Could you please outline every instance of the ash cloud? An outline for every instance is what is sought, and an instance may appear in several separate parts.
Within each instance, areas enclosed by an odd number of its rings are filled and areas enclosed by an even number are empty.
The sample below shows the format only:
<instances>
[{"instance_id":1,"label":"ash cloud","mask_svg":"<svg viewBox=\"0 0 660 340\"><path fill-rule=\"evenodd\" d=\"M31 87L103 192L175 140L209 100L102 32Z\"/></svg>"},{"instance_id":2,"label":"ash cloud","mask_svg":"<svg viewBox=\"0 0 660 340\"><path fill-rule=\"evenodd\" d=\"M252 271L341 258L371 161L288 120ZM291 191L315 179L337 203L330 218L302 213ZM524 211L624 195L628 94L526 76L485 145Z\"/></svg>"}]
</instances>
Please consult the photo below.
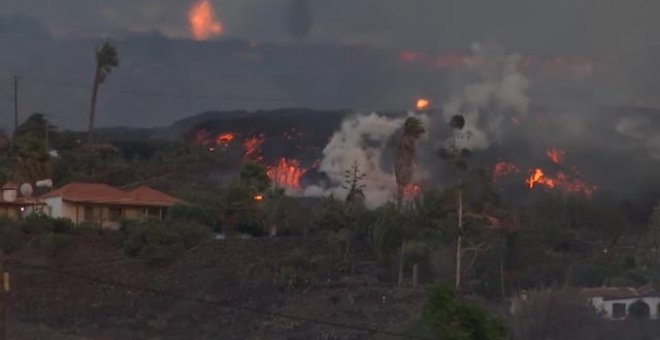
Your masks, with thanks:
<instances>
[{"instance_id":1,"label":"ash cloud","mask_svg":"<svg viewBox=\"0 0 660 340\"><path fill-rule=\"evenodd\" d=\"M285 19L286 27L288 32L293 39L300 41L304 40L308 36L313 24L313 18L309 0L289 0L289 7Z\"/></svg>"}]
</instances>

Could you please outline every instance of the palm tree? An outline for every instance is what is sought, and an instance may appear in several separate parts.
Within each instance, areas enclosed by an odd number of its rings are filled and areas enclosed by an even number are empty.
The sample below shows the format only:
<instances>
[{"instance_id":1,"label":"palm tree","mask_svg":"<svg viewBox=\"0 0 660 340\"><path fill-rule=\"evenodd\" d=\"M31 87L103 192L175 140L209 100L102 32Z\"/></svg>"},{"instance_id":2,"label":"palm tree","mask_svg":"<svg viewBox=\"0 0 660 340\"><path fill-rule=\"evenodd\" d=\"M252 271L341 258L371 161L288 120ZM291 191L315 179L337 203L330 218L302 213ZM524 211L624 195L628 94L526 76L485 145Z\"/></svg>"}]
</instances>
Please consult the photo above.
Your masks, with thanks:
<instances>
[{"instance_id":1,"label":"palm tree","mask_svg":"<svg viewBox=\"0 0 660 340\"><path fill-rule=\"evenodd\" d=\"M464 229L464 193L463 174L460 174L457 187L456 198L457 206L458 226L456 242L455 273L455 288L459 291L461 284L462 270L462 263L463 245L464 241L463 237ZM455 134L449 145L440 149L438 153L441 158L451 161L459 171L464 172L468 170L467 160L471 156L471 152L467 149L458 147L457 143L457 139L462 138L470 139L470 134ZM456 130L462 130L465 125L465 118L461 115L454 115L450 120L449 125Z\"/></svg>"},{"instance_id":2,"label":"palm tree","mask_svg":"<svg viewBox=\"0 0 660 340\"><path fill-rule=\"evenodd\" d=\"M99 49L97 48L95 52L96 56L96 67L91 100L90 115L88 135L88 143L91 144L93 139L93 135L95 115L98 92L100 84L104 83L113 68L119 66L119 59L117 49L108 43L106 43Z\"/></svg>"},{"instance_id":3,"label":"palm tree","mask_svg":"<svg viewBox=\"0 0 660 340\"><path fill-rule=\"evenodd\" d=\"M395 158L395 171L397 186L397 208L401 207L405 187L409 185L412 179L414 168L414 161L416 153L416 141L425 131L423 124L419 118L413 117L409 117L405 122L403 128L403 132L398 140Z\"/></svg>"},{"instance_id":4,"label":"palm tree","mask_svg":"<svg viewBox=\"0 0 660 340\"><path fill-rule=\"evenodd\" d=\"M414 161L416 153L416 141L425 131L423 124L419 118L413 117L408 117L404 123L403 131L398 141L395 157L395 173L397 185L397 211L401 210L405 187L410 184L414 171ZM400 252L398 280L400 286L403 282L404 249L403 247L404 241L402 241Z\"/></svg>"}]
</instances>

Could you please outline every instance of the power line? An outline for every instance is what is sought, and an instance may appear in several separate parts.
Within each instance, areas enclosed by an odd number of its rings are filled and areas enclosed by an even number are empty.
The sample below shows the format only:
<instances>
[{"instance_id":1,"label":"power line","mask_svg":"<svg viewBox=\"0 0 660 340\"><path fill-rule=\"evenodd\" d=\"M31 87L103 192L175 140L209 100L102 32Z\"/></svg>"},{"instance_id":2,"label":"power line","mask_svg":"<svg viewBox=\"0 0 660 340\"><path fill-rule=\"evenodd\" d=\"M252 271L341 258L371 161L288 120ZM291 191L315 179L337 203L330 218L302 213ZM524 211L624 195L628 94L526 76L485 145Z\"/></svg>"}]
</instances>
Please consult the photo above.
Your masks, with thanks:
<instances>
[{"instance_id":1,"label":"power line","mask_svg":"<svg viewBox=\"0 0 660 340\"><path fill-rule=\"evenodd\" d=\"M217 301L180 294L157 289L147 288L125 283L106 280L98 278L47 267L43 266L33 265L14 260L8 260L9 265L16 265L24 267L79 279L99 284L121 287L128 289L176 299L189 301L221 307L264 316L276 317L334 327L368 332L397 337L410 339L433 340L433 338L417 335L394 332L372 327L346 324L337 322L322 320L282 313L274 312L270 312L254 308L232 305L222 301Z\"/></svg>"},{"instance_id":2,"label":"power line","mask_svg":"<svg viewBox=\"0 0 660 340\"><path fill-rule=\"evenodd\" d=\"M103 87L102 92L114 93L123 95L155 97L172 98L198 100L217 100L239 102L261 102L284 103L292 103L296 101L292 99L244 97L229 94L209 95L202 95L179 93L171 93L158 91L140 90L129 89L125 90L120 89ZM84 84L57 79L37 77L26 75L17 75L21 79L34 82L45 83L61 87L86 90L92 90L92 86Z\"/></svg>"}]
</instances>

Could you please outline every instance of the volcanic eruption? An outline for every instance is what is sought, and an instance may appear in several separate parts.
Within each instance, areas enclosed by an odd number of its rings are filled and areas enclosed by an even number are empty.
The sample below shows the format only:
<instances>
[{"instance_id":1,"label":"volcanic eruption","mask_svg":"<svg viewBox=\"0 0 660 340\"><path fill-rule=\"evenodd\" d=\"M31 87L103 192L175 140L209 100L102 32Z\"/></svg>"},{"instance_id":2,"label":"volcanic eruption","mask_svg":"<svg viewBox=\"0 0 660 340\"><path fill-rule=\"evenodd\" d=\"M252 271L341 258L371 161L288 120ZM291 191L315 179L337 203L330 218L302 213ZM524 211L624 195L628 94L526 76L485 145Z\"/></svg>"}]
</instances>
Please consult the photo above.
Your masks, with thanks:
<instances>
[{"instance_id":1,"label":"volcanic eruption","mask_svg":"<svg viewBox=\"0 0 660 340\"><path fill-rule=\"evenodd\" d=\"M210 0L199 0L190 7L188 14L188 18L191 35L195 40L202 41L210 39L211 37L220 35L223 33L224 29L223 25L216 17L215 11Z\"/></svg>"}]
</instances>

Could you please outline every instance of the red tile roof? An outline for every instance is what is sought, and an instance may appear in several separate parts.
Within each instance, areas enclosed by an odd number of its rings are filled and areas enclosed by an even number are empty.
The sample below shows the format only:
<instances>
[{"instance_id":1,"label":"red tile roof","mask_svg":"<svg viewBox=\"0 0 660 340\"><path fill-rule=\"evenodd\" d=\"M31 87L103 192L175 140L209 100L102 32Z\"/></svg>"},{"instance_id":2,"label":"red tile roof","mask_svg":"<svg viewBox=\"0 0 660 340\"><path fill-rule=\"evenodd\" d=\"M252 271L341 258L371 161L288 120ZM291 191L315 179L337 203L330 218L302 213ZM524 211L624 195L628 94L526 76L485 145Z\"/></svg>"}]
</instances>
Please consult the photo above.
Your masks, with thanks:
<instances>
[{"instance_id":1,"label":"red tile roof","mask_svg":"<svg viewBox=\"0 0 660 340\"><path fill-rule=\"evenodd\" d=\"M586 297L601 297L607 300L611 300L624 299L656 295L656 290L649 286L644 286L639 288L625 287L605 287L585 288L580 291L581 294Z\"/></svg>"},{"instance_id":2,"label":"red tile roof","mask_svg":"<svg viewBox=\"0 0 660 340\"><path fill-rule=\"evenodd\" d=\"M156 190L143 186L128 192L123 191L104 184L94 183L70 183L58 189L41 196L42 199L56 197L61 197L66 201L80 203L91 203L121 205L144 206L169 207L182 201Z\"/></svg>"},{"instance_id":3,"label":"red tile roof","mask_svg":"<svg viewBox=\"0 0 660 340\"><path fill-rule=\"evenodd\" d=\"M111 200L124 198L127 194L120 190L105 184L93 183L70 183L60 188L45 194L40 197L41 199L56 197L62 197L64 200L74 202L93 202Z\"/></svg>"},{"instance_id":4,"label":"red tile roof","mask_svg":"<svg viewBox=\"0 0 660 340\"><path fill-rule=\"evenodd\" d=\"M171 196L159 191L146 186L141 186L129 192L128 195L132 198L137 201L143 201L173 205L181 202L181 200Z\"/></svg>"}]
</instances>

